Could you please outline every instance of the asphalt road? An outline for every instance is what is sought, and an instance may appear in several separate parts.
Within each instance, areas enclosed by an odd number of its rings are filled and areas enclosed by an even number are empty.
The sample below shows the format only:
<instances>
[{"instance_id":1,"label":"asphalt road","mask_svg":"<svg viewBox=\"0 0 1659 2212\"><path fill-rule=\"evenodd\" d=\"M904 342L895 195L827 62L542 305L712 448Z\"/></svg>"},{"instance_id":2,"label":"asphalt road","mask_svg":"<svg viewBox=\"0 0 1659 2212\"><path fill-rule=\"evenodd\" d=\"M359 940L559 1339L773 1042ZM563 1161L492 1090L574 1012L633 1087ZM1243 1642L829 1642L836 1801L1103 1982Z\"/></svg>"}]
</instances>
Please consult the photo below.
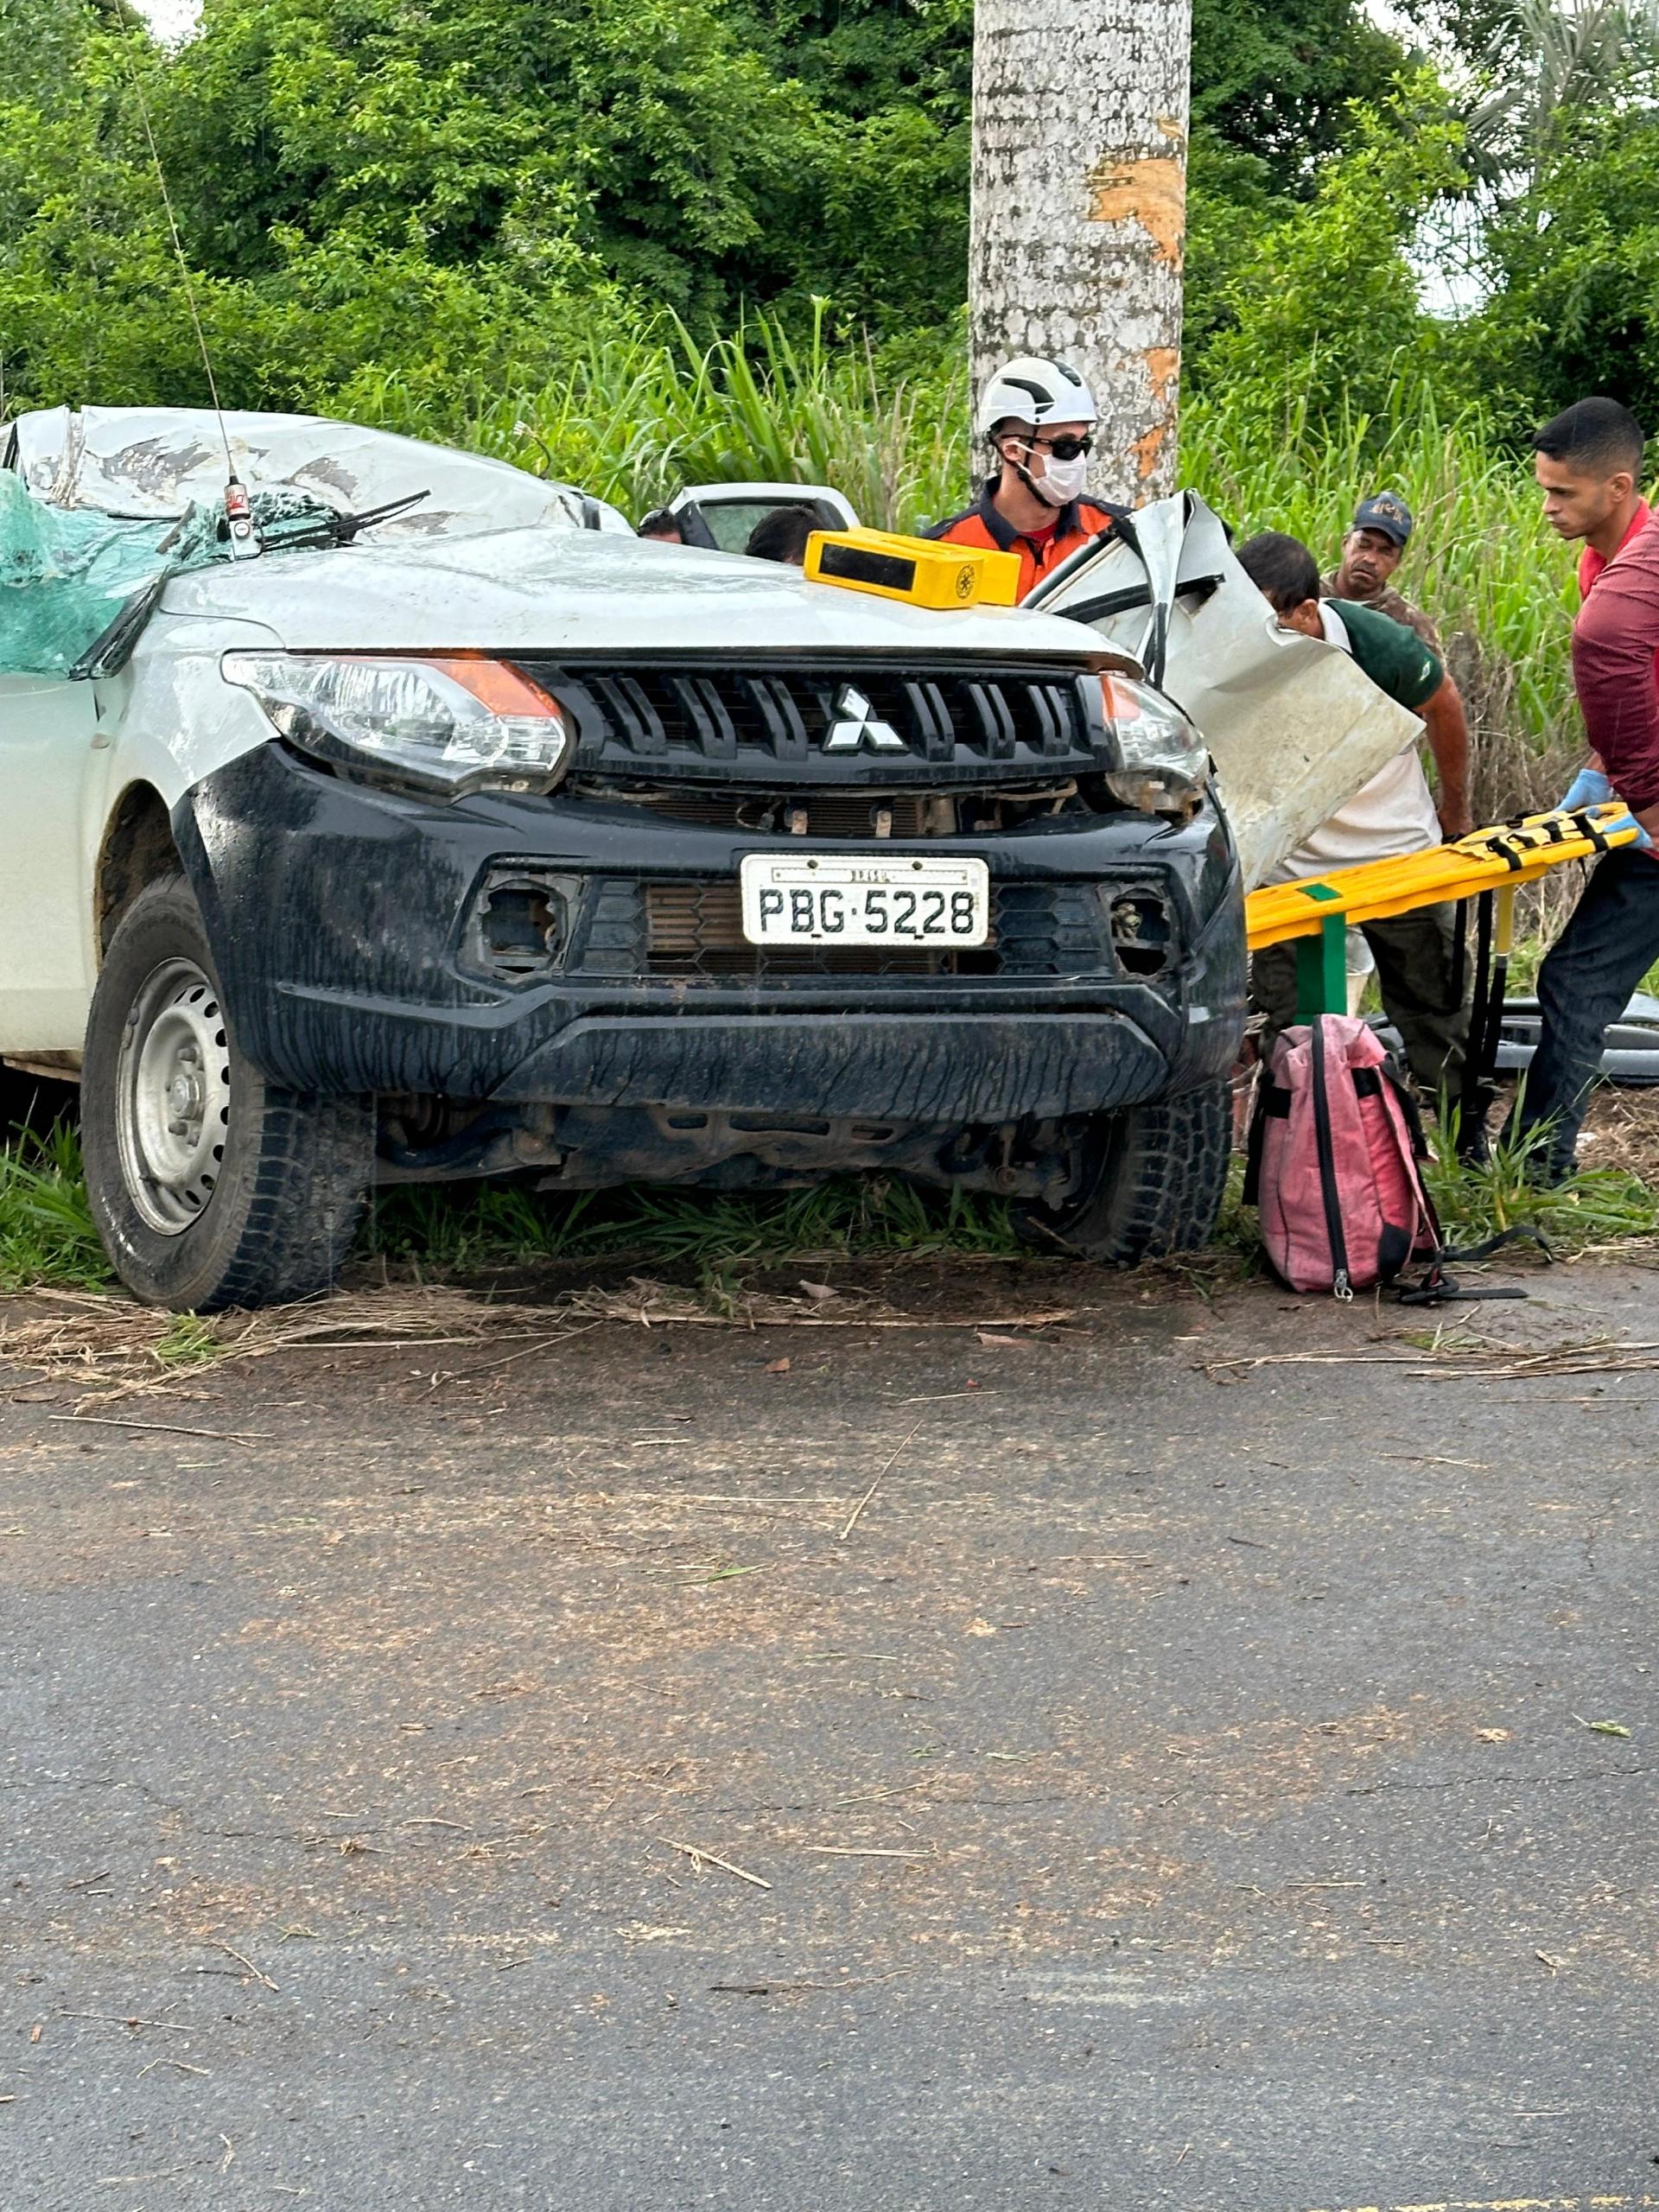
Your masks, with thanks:
<instances>
[{"instance_id":1,"label":"asphalt road","mask_svg":"<svg viewBox=\"0 0 1659 2212\"><path fill-rule=\"evenodd\" d=\"M598 1326L547 1351L403 1345L251 1361L105 1410L176 1430L70 1422L61 1386L0 1406L0 1650L4 1707L0 2205L35 2212L556 2207L596 2212L968 2212L1659 2203L1654 1890L1658 1742L1650 1515L1656 1433L1650 1370L1460 1380L1402 1333L1436 1319L1247 1290L1112 1281L1060 1267L906 1271L892 1295L913 1318L1093 1306L1047 1332L771 1328ZM1538 1345L1654 1337L1652 1274L1584 1268L1533 1277L1534 1301L1455 1315L1478 1334Z\"/></svg>"}]
</instances>

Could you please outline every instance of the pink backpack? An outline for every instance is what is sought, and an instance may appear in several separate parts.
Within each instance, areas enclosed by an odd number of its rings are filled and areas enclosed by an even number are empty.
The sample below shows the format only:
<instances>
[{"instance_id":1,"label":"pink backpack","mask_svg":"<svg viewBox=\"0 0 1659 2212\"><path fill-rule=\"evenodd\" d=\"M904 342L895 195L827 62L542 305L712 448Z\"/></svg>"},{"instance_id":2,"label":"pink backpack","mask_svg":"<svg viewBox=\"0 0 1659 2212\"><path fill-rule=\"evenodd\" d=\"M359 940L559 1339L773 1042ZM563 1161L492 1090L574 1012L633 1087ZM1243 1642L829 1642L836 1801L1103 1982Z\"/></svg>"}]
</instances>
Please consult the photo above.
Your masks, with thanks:
<instances>
[{"instance_id":1,"label":"pink backpack","mask_svg":"<svg viewBox=\"0 0 1659 2212\"><path fill-rule=\"evenodd\" d=\"M1360 1018L1326 1014L1282 1033L1273 1047L1251 1125L1245 1202L1257 1206L1262 1242L1274 1272L1294 1290L1330 1290L1339 1299L1396 1277L1414 1255L1441 1258L1441 1233L1417 1165L1427 1151L1415 1105L1376 1033Z\"/></svg>"}]
</instances>

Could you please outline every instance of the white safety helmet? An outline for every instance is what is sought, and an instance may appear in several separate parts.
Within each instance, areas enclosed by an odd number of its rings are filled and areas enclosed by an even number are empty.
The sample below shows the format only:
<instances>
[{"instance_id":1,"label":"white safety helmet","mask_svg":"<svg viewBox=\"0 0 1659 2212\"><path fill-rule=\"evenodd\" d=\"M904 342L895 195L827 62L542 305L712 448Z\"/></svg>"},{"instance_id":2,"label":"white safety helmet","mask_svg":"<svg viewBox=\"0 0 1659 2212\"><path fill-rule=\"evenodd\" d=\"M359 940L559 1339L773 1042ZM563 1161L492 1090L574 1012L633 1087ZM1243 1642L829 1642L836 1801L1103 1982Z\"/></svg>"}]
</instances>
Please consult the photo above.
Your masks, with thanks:
<instances>
[{"instance_id":1,"label":"white safety helmet","mask_svg":"<svg viewBox=\"0 0 1659 2212\"><path fill-rule=\"evenodd\" d=\"M976 424L977 435L988 437L1001 423L1013 418L1040 426L1048 422L1079 422L1093 424L1099 415L1092 392L1078 372L1064 360L1020 356L1007 363L991 377L981 395Z\"/></svg>"}]
</instances>

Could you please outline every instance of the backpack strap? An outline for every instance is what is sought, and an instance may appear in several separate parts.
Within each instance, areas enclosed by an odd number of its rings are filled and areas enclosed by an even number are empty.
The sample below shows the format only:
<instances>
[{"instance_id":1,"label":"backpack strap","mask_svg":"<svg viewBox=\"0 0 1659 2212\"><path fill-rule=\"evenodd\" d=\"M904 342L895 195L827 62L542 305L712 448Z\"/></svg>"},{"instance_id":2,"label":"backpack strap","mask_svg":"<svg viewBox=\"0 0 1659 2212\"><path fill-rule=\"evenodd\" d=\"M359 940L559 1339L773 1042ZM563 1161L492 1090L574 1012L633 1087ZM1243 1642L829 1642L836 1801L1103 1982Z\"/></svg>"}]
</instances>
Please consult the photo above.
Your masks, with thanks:
<instances>
[{"instance_id":1,"label":"backpack strap","mask_svg":"<svg viewBox=\"0 0 1659 2212\"><path fill-rule=\"evenodd\" d=\"M1326 1063L1326 1016L1316 1016L1311 1026L1312 1099L1319 1179L1332 1270L1332 1294L1340 1302L1351 1302L1352 1296L1337 1175Z\"/></svg>"},{"instance_id":2,"label":"backpack strap","mask_svg":"<svg viewBox=\"0 0 1659 2212\"><path fill-rule=\"evenodd\" d=\"M1517 1224L1505 1229L1472 1245L1445 1249L1439 1255L1440 1260L1467 1262L1482 1262L1510 1243L1519 1240L1529 1241L1537 1246L1543 1255L1547 1263L1554 1263L1555 1255L1546 1234L1531 1225Z\"/></svg>"},{"instance_id":3,"label":"backpack strap","mask_svg":"<svg viewBox=\"0 0 1659 2212\"><path fill-rule=\"evenodd\" d=\"M1424 1235L1431 1241L1435 1259L1440 1256L1445 1238L1419 1164L1432 1156L1416 1096L1390 1055L1374 1069L1356 1071L1356 1087L1359 1089L1361 1075L1370 1077L1366 1089L1379 1096L1386 1088L1398 1107L1407 1134L1408 1150L1402 1163L1411 1187L1419 1218L1410 1243L1400 1262L1402 1268L1421 1247Z\"/></svg>"},{"instance_id":4,"label":"backpack strap","mask_svg":"<svg viewBox=\"0 0 1659 2212\"><path fill-rule=\"evenodd\" d=\"M1385 1082L1400 1107L1408 1128L1414 1160L1427 1160L1431 1154L1421 1113L1415 1094L1402 1076L1391 1056L1377 1069L1362 1071L1371 1076L1378 1093Z\"/></svg>"},{"instance_id":5,"label":"backpack strap","mask_svg":"<svg viewBox=\"0 0 1659 2212\"><path fill-rule=\"evenodd\" d=\"M1269 1082L1264 1065L1259 1078L1260 1086L1250 1122L1248 1138L1246 1171L1241 1202L1250 1206L1257 1206L1268 1120L1288 1117L1292 1094L1288 1089Z\"/></svg>"},{"instance_id":6,"label":"backpack strap","mask_svg":"<svg viewBox=\"0 0 1659 2212\"><path fill-rule=\"evenodd\" d=\"M1429 1306L1443 1303L1525 1300L1529 1294L1520 1287L1497 1287L1465 1290L1445 1270L1446 1262L1481 1262L1510 1242L1523 1239L1534 1242L1542 1252L1547 1262L1554 1262L1554 1255L1547 1237L1534 1227L1518 1225L1503 1230L1471 1246L1441 1249L1436 1252L1417 1284L1396 1286L1395 1297L1402 1305Z\"/></svg>"}]
</instances>

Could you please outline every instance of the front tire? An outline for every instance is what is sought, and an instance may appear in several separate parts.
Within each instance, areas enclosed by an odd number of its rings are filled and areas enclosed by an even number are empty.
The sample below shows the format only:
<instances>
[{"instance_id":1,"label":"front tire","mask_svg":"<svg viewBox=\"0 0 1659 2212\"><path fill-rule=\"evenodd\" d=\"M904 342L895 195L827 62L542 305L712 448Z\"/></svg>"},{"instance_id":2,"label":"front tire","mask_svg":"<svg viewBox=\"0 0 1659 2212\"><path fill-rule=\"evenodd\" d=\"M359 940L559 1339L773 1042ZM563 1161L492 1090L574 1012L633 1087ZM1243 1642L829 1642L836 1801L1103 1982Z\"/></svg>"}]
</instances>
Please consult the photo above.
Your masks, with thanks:
<instances>
[{"instance_id":1,"label":"front tire","mask_svg":"<svg viewBox=\"0 0 1659 2212\"><path fill-rule=\"evenodd\" d=\"M82 1079L82 1144L91 1208L110 1258L125 1285L143 1302L195 1312L275 1303L305 1295L333 1282L350 1246L372 1172L373 1116L366 1102L290 1092L266 1084L235 1048L223 1015L218 977L200 914L184 880L171 875L148 885L123 917L108 948L89 1016Z\"/></svg>"},{"instance_id":2,"label":"front tire","mask_svg":"<svg viewBox=\"0 0 1659 2212\"><path fill-rule=\"evenodd\" d=\"M1089 1193L1070 1206L1030 1213L1024 1219L1035 1241L1052 1244L1055 1237L1087 1259L1121 1268L1205 1246L1214 1233L1224 1198L1232 1138L1230 1087L1218 1081L1103 1117Z\"/></svg>"}]
</instances>

